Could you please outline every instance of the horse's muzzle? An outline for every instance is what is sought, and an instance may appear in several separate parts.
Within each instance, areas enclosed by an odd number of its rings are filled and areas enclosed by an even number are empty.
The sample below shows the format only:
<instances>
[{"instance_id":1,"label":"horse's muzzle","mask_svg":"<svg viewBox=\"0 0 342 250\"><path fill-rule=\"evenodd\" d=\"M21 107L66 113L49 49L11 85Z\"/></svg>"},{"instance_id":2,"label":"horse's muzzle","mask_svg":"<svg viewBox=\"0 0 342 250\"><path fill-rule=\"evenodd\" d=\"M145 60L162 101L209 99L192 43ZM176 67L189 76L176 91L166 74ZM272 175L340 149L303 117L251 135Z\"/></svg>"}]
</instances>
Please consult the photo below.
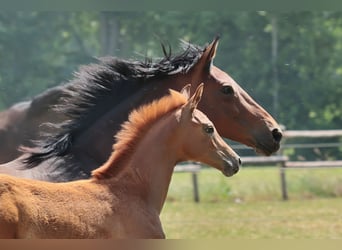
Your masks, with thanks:
<instances>
[{"instance_id":1,"label":"horse's muzzle","mask_svg":"<svg viewBox=\"0 0 342 250\"><path fill-rule=\"evenodd\" d=\"M235 162L235 160L233 161L229 159L224 159L224 166L222 172L225 176L229 177L232 176L238 172L240 168L241 162L240 158L237 158Z\"/></svg>"}]
</instances>

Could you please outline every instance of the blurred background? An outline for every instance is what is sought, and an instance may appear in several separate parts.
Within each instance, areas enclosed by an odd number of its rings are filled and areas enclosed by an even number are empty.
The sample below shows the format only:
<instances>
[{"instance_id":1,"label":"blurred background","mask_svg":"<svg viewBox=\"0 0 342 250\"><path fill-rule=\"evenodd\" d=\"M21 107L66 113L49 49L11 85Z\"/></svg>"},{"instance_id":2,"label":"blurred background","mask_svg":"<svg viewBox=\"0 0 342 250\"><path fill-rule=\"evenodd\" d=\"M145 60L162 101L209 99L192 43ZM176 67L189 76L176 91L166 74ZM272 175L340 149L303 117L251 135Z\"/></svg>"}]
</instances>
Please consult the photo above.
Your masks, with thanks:
<instances>
[{"instance_id":1,"label":"blurred background","mask_svg":"<svg viewBox=\"0 0 342 250\"><path fill-rule=\"evenodd\" d=\"M146 57L157 58L163 56L160 43L169 44L175 54L180 51L179 39L203 46L210 42L217 35L221 36L220 42L215 60L215 64L228 73L258 102L264 107L287 129L339 129L342 125L342 11L305 11L295 12L245 11L223 12L212 11L192 12L170 11L158 12L152 11L134 12L0 12L0 111L17 102L28 99L48 88L70 80L74 71L81 65L90 63L97 57L110 55L133 60L142 60ZM315 154L298 149L294 152L289 150L288 154L297 157L313 158ZM341 151L335 148L322 153L326 157L334 158Z\"/></svg>"}]
</instances>

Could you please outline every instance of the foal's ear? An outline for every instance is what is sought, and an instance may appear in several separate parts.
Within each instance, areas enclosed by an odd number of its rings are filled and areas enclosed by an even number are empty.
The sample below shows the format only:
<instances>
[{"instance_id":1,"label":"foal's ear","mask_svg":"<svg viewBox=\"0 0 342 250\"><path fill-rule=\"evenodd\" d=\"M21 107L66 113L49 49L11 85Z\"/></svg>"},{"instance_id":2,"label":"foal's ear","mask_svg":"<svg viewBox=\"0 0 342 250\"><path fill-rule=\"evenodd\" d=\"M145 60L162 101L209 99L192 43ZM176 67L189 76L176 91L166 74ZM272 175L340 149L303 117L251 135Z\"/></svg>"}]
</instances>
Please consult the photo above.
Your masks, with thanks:
<instances>
[{"instance_id":1,"label":"foal's ear","mask_svg":"<svg viewBox=\"0 0 342 250\"><path fill-rule=\"evenodd\" d=\"M201 99L203 93L204 83L201 83L197 88L195 92L191 98L188 101L185 105L184 109L188 111L191 115L193 112L197 107L197 106Z\"/></svg>"},{"instance_id":2,"label":"foal's ear","mask_svg":"<svg viewBox=\"0 0 342 250\"><path fill-rule=\"evenodd\" d=\"M194 67L194 69L203 70L207 71L208 73L210 70L210 68L213 62L213 60L215 57L219 39L219 36L217 36L204 50L201 56L197 62Z\"/></svg>"},{"instance_id":3,"label":"foal's ear","mask_svg":"<svg viewBox=\"0 0 342 250\"><path fill-rule=\"evenodd\" d=\"M182 94L186 97L187 101L190 97L190 94L191 84L188 84L184 86L180 92Z\"/></svg>"}]
</instances>

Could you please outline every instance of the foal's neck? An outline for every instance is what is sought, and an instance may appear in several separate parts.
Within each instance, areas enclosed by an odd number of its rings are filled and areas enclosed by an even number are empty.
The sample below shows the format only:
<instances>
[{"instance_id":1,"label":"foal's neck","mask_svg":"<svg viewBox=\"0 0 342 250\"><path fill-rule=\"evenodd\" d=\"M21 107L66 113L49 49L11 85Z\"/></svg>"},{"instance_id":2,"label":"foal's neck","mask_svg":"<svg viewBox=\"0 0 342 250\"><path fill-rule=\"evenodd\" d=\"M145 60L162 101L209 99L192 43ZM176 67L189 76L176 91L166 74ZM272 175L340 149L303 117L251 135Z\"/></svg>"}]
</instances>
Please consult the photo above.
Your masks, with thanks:
<instances>
[{"instance_id":1,"label":"foal's neck","mask_svg":"<svg viewBox=\"0 0 342 250\"><path fill-rule=\"evenodd\" d=\"M182 160L181 156L178 152L179 147L177 137L177 122L173 114L164 118L159 121L146 133L137 146L124 168L119 172L115 178L120 182L120 180L124 179L133 186L132 192L139 192L138 195L146 201L148 205L153 207L160 213L166 198L173 171L175 165Z\"/></svg>"}]
</instances>

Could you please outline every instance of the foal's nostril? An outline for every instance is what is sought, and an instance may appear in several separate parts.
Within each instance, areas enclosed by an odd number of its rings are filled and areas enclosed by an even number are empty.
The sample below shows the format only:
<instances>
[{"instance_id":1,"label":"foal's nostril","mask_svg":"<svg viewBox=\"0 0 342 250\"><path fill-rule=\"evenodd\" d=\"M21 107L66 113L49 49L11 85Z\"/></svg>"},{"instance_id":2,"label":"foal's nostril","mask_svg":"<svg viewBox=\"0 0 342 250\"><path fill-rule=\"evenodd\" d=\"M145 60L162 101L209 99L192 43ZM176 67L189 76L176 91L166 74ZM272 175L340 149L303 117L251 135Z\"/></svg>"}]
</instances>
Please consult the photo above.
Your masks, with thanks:
<instances>
[{"instance_id":1,"label":"foal's nostril","mask_svg":"<svg viewBox=\"0 0 342 250\"><path fill-rule=\"evenodd\" d=\"M240 166L242 163L240 158L238 158L238 162Z\"/></svg>"},{"instance_id":2,"label":"foal's nostril","mask_svg":"<svg viewBox=\"0 0 342 250\"><path fill-rule=\"evenodd\" d=\"M279 143L281 141L282 137L282 132L277 128L276 128L272 130L272 134L275 141Z\"/></svg>"}]
</instances>

